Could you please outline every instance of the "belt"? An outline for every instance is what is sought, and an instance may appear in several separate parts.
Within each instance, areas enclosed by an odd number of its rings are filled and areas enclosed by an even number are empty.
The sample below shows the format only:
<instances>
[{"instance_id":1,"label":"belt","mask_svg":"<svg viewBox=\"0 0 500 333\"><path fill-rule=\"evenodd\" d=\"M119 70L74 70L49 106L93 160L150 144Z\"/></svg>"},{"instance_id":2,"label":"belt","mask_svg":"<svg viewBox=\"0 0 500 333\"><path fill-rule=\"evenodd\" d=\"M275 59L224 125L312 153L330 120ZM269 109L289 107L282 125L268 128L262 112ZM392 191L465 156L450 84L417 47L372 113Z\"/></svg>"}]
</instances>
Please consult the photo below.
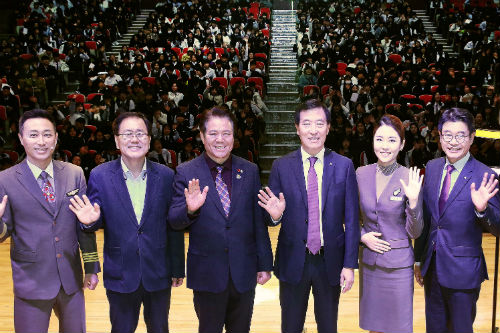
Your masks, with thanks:
<instances>
[{"instance_id":1,"label":"belt","mask_svg":"<svg viewBox=\"0 0 500 333\"><path fill-rule=\"evenodd\" d=\"M324 247L322 246L318 252L319 253L313 254L306 246L306 254L312 255L314 256L318 255L323 256L324 254Z\"/></svg>"}]
</instances>

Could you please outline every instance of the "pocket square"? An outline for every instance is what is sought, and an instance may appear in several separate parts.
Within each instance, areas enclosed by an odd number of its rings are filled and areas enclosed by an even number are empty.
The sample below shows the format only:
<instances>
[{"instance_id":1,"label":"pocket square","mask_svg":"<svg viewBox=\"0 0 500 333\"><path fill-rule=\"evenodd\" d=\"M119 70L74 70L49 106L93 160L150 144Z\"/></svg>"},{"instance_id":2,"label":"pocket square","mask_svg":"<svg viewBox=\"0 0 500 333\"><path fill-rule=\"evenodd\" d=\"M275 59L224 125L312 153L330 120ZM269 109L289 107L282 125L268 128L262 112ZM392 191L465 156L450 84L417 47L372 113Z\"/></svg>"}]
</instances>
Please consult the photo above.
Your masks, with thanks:
<instances>
[{"instance_id":1,"label":"pocket square","mask_svg":"<svg viewBox=\"0 0 500 333\"><path fill-rule=\"evenodd\" d=\"M78 188L73 190L72 190L66 193L67 196L69 197L76 196L74 195L78 194L79 190Z\"/></svg>"}]
</instances>

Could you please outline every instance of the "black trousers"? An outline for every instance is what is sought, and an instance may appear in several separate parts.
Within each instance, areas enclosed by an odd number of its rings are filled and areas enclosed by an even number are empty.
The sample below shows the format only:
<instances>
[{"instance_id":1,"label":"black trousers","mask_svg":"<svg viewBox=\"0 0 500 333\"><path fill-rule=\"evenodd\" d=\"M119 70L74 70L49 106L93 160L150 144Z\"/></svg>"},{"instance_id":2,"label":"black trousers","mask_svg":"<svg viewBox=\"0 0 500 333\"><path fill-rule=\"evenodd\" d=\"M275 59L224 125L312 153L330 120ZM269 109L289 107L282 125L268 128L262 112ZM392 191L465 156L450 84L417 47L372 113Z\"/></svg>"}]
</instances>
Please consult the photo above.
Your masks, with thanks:
<instances>
[{"instance_id":1,"label":"black trousers","mask_svg":"<svg viewBox=\"0 0 500 333\"><path fill-rule=\"evenodd\" d=\"M144 304L144 319L148 333L168 333L168 319L170 304L171 292L171 288L164 289L159 291L149 292L145 290L141 283L138 289L131 293L121 293L109 290L106 291L110 307L110 319L112 327L111 333L132 333L136 330L140 313L141 304Z\"/></svg>"},{"instance_id":2,"label":"black trousers","mask_svg":"<svg viewBox=\"0 0 500 333\"><path fill-rule=\"evenodd\" d=\"M255 295L255 288L243 293L239 293L236 289L231 278L229 278L228 286L222 293L216 293L201 291L193 291L193 298L195 311L199 320L199 333L222 333L224 326L227 333L249 333L252 315Z\"/></svg>"},{"instance_id":3,"label":"black trousers","mask_svg":"<svg viewBox=\"0 0 500 333\"><path fill-rule=\"evenodd\" d=\"M314 255L307 253L302 278L296 285L280 281L280 296L282 324L282 333L302 333L304 326L305 318L308 306L308 301L311 288L314 296L314 305L315 317L317 325L318 333L333 333L337 332L338 306L340 294L340 285L335 286L331 286L328 280L324 259L322 255Z\"/></svg>"}]
</instances>

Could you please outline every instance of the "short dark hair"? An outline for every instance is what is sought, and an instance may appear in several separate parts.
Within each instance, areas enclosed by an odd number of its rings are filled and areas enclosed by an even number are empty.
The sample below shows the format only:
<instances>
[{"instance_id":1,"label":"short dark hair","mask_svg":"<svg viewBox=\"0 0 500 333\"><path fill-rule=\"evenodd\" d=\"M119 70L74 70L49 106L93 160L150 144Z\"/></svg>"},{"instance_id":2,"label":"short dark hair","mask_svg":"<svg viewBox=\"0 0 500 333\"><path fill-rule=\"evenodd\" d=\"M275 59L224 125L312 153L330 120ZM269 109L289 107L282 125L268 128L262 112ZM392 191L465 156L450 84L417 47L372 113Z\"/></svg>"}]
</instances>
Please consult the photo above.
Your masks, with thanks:
<instances>
[{"instance_id":1,"label":"short dark hair","mask_svg":"<svg viewBox=\"0 0 500 333\"><path fill-rule=\"evenodd\" d=\"M393 115L389 114L384 114L378 121L374 127L374 129L373 133L375 137L375 135L378 128L384 125L391 127L395 130L400 138L401 142L403 142L405 138L405 129L403 124L399 118Z\"/></svg>"},{"instance_id":2,"label":"short dark hair","mask_svg":"<svg viewBox=\"0 0 500 333\"><path fill-rule=\"evenodd\" d=\"M236 117L230 112L229 111L219 107L215 106L210 109L208 109L203 112L201 117L199 127L200 125L200 132L204 134L206 131L206 125L209 120L214 117L225 118L227 118L231 123L233 127L233 135L235 131Z\"/></svg>"},{"instance_id":3,"label":"short dark hair","mask_svg":"<svg viewBox=\"0 0 500 333\"><path fill-rule=\"evenodd\" d=\"M152 129L151 122L146 118L144 114L136 112L123 112L118 115L118 117L113 121L112 126L113 133L116 137L119 133L120 126L123 121L128 118L138 118L143 120L147 129L147 132L150 137L152 134Z\"/></svg>"},{"instance_id":4,"label":"short dark hair","mask_svg":"<svg viewBox=\"0 0 500 333\"><path fill-rule=\"evenodd\" d=\"M464 122L467 126L469 131L469 135L475 132L474 123L474 118L470 112L467 109L454 107L449 109L445 110L441 116L438 122L438 129L441 133L444 123L449 122Z\"/></svg>"},{"instance_id":5,"label":"short dark hair","mask_svg":"<svg viewBox=\"0 0 500 333\"><path fill-rule=\"evenodd\" d=\"M302 103L298 106L295 112L294 119L295 117L295 124L299 125L300 121L300 113L306 111L317 108L321 108L324 111L327 124L331 124L331 114L329 109L320 101L316 99L308 99Z\"/></svg>"},{"instance_id":6,"label":"short dark hair","mask_svg":"<svg viewBox=\"0 0 500 333\"><path fill-rule=\"evenodd\" d=\"M31 109L33 110L26 111L21 117L19 121L19 132L22 136L25 122L30 119L41 118L49 120L53 125L54 127L54 131L56 131L56 126L55 121L51 114L46 111L47 110L39 109Z\"/></svg>"}]
</instances>

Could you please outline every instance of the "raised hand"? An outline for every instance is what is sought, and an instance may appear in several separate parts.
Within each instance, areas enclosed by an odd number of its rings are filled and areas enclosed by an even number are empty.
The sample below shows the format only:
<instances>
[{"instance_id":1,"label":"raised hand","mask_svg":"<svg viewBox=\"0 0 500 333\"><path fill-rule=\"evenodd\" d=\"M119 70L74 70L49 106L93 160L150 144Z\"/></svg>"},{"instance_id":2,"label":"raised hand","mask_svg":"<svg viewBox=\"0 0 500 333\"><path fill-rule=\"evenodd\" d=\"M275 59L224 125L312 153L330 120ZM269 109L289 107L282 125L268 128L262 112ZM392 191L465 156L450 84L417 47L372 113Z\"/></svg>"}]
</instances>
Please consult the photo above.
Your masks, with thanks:
<instances>
[{"instance_id":1,"label":"raised hand","mask_svg":"<svg viewBox=\"0 0 500 333\"><path fill-rule=\"evenodd\" d=\"M265 190L266 191L260 190L258 196L259 200L261 200L257 203L269 213L273 220L277 221L282 215L285 209L286 205L285 199L283 193L279 193L279 198L275 196L269 187L266 187Z\"/></svg>"},{"instance_id":2,"label":"raised hand","mask_svg":"<svg viewBox=\"0 0 500 333\"><path fill-rule=\"evenodd\" d=\"M195 213L204 203L206 199L207 193L209 189L206 185L202 192L200 189L199 179L193 179L189 181L188 186L184 191L188 213L191 214Z\"/></svg>"},{"instance_id":3,"label":"raised hand","mask_svg":"<svg viewBox=\"0 0 500 333\"><path fill-rule=\"evenodd\" d=\"M8 197L9 196L5 195L4 196L1 202L0 203L0 219L4 215L7 203Z\"/></svg>"},{"instance_id":4,"label":"raised hand","mask_svg":"<svg viewBox=\"0 0 500 333\"><path fill-rule=\"evenodd\" d=\"M470 187L471 191L471 195L472 201L475 207L478 212L483 212L486 210L489 200L497 194L499 190L497 186L498 184L498 179L496 179L495 174L491 174L488 180L488 174L489 173L485 172L480 186L476 191L476 186L473 182Z\"/></svg>"},{"instance_id":5,"label":"raised hand","mask_svg":"<svg viewBox=\"0 0 500 333\"><path fill-rule=\"evenodd\" d=\"M97 203L91 204L87 196L85 195L82 196L83 200L77 195L70 199L70 203L69 207L72 212L76 215L80 222L86 225L92 224L98 220L100 216L100 207Z\"/></svg>"},{"instance_id":6,"label":"raised hand","mask_svg":"<svg viewBox=\"0 0 500 333\"><path fill-rule=\"evenodd\" d=\"M390 245L391 244L379 238L383 234L376 232L369 232L364 234L361 238L361 242L362 242L371 250L378 253L383 253L391 250Z\"/></svg>"},{"instance_id":7,"label":"raised hand","mask_svg":"<svg viewBox=\"0 0 500 333\"><path fill-rule=\"evenodd\" d=\"M423 177L420 173L420 170L416 167L411 167L409 173L408 184L406 184L401 178L400 181L406 196L408 199L411 209L413 209L417 206L419 194L422 186L423 181Z\"/></svg>"}]
</instances>

